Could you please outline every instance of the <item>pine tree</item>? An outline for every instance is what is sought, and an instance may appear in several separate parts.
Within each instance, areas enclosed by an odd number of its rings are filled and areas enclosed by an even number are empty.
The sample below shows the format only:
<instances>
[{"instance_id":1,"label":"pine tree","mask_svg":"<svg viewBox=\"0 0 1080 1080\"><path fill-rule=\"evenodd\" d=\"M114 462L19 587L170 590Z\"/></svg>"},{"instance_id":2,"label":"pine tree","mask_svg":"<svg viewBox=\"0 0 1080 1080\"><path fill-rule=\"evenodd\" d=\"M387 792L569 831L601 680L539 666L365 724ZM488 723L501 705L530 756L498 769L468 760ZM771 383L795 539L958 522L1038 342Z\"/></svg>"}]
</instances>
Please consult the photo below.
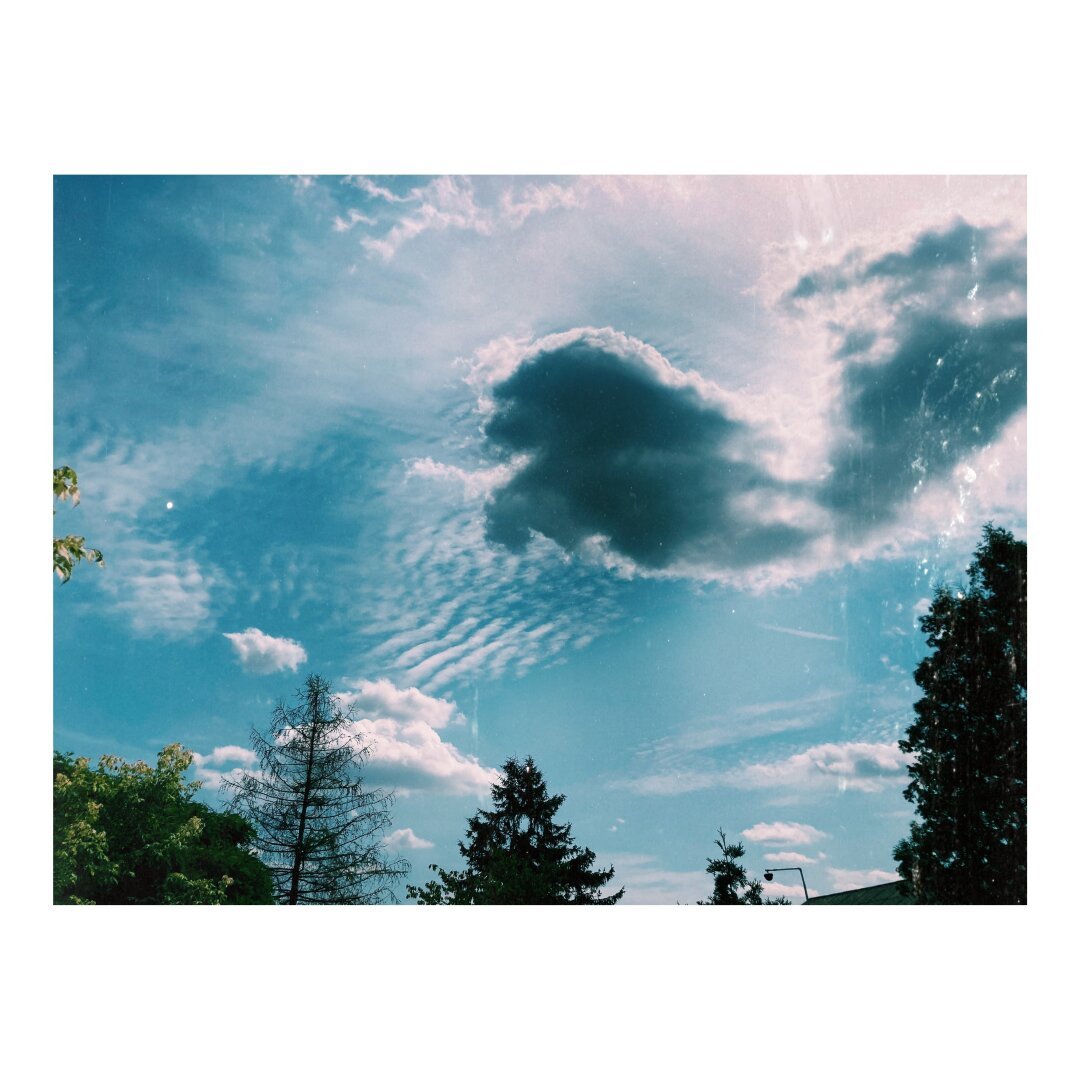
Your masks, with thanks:
<instances>
[{"instance_id":1,"label":"pine tree","mask_svg":"<svg viewBox=\"0 0 1080 1080\"><path fill-rule=\"evenodd\" d=\"M312 674L297 695L300 704L291 708L279 703L274 712L268 735L252 730L252 744L260 763L259 771L222 784L234 793L230 808L255 827L257 850L273 875L278 902L286 904L367 904L393 899L392 885L409 871L406 862L388 862L381 837L390 824L391 793L365 789L360 774L370 752L351 729L352 716L341 708L328 681Z\"/></svg>"},{"instance_id":2,"label":"pine tree","mask_svg":"<svg viewBox=\"0 0 1080 1080\"><path fill-rule=\"evenodd\" d=\"M913 755L905 797L915 805L919 818L893 852L901 874L920 903L993 904L1026 902L1026 641L1027 545L1002 529L987 525L968 571L968 586L961 590L939 587L921 626L932 652L919 664L914 677L924 694L914 707L916 718L899 747Z\"/></svg>"},{"instance_id":3,"label":"pine tree","mask_svg":"<svg viewBox=\"0 0 1080 1080\"><path fill-rule=\"evenodd\" d=\"M745 846L739 842L729 843L723 830L718 830L719 838L715 842L720 849L721 857L708 860L706 869L714 878L713 891L710 898L699 903L709 905L763 905L763 884L759 881L750 879L744 867L737 861L745 856Z\"/></svg>"},{"instance_id":4,"label":"pine tree","mask_svg":"<svg viewBox=\"0 0 1080 1080\"><path fill-rule=\"evenodd\" d=\"M434 864L430 867L439 877L420 888L409 886L408 895L424 904L614 904L622 897L624 889L603 897L600 890L615 876L613 866L605 870L592 869L596 854L578 846L570 835L571 824L556 824L553 819L565 800L565 795L549 795L543 777L530 756L522 764L512 757L504 764L504 777L491 787L493 810L479 810L467 823L466 840L458 847L467 864L463 871L444 871Z\"/></svg>"}]
</instances>

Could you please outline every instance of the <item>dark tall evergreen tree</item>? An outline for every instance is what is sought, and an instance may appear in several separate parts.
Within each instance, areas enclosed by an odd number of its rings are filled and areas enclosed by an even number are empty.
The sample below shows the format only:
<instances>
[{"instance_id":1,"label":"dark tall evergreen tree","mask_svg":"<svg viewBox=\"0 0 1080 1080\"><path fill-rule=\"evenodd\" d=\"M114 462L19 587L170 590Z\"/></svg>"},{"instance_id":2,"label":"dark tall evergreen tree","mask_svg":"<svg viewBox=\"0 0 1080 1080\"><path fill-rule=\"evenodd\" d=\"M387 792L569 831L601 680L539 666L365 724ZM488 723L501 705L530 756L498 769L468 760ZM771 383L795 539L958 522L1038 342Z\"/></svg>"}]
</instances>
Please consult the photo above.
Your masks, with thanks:
<instances>
[{"instance_id":1,"label":"dark tall evergreen tree","mask_svg":"<svg viewBox=\"0 0 1080 1080\"><path fill-rule=\"evenodd\" d=\"M423 904L615 904L622 897L624 889L603 897L600 890L613 878L615 869L593 870L594 852L578 846L570 835L570 824L556 824L553 819L565 800L565 795L549 795L541 773L530 756L522 764L512 758L505 763L503 779L492 786L493 811L479 810L468 822L465 842L458 847L467 864L463 871L445 871L432 864L439 878L420 888L409 886L408 895Z\"/></svg>"},{"instance_id":2,"label":"dark tall evergreen tree","mask_svg":"<svg viewBox=\"0 0 1080 1080\"><path fill-rule=\"evenodd\" d=\"M260 762L260 771L222 785L233 793L230 809L250 822L256 833L255 846L272 873L278 902L286 904L362 904L393 900L392 885L409 871L407 863L387 861L382 837L390 822L391 793L365 789L360 775L369 752L351 729L352 717L341 709L328 681L311 674L298 694L298 706L277 705L267 737L252 729L252 744Z\"/></svg>"},{"instance_id":3,"label":"dark tall evergreen tree","mask_svg":"<svg viewBox=\"0 0 1080 1080\"><path fill-rule=\"evenodd\" d=\"M904 793L919 814L908 837L893 850L901 875L921 903L989 904L1026 903L1026 605L1027 593L1026 544L1002 529L987 524L962 590L939 587L921 626L932 651L914 673L924 696L914 705L916 718L899 746L916 756L908 769L911 780Z\"/></svg>"}]
</instances>

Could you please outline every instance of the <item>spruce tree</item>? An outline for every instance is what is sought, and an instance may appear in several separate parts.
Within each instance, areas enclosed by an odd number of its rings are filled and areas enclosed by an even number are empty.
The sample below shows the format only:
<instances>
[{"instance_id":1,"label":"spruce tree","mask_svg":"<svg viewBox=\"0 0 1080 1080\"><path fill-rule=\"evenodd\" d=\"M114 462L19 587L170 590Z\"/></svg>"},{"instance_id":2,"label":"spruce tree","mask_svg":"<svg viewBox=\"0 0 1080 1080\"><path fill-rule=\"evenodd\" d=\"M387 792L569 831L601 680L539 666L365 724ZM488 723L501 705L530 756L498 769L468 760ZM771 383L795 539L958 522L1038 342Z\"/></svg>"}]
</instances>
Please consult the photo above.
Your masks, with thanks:
<instances>
[{"instance_id":1,"label":"spruce tree","mask_svg":"<svg viewBox=\"0 0 1080 1080\"><path fill-rule=\"evenodd\" d=\"M467 822L466 841L458 845L467 865L463 871L444 871L434 864L430 867L439 877L420 888L409 886L408 895L422 904L614 904L622 897L624 889L603 897L600 890L614 877L614 869L593 869L595 853L574 843L569 824L556 824L554 818L565 800L565 795L549 795L543 777L530 756L522 764L512 757L504 765L504 777L491 787L493 810L480 810Z\"/></svg>"},{"instance_id":2,"label":"spruce tree","mask_svg":"<svg viewBox=\"0 0 1080 1080\"><path fill-rule=\"evenodd\" d=\"M268 735L252 730L252 744L259 761L259 770L221 785L234 793L230 808L255 827L255 848L272 873L279 904L362 904L393 900L393 884L408 872L408 863L386 859L382 835L389 826L392 794L364 787L361 770L371 751L357 739L349 712L342 710L329 682L312 674L297 695L300 704L291 708L281 703L275 709Z\"/></svg>"},{"instance_id":3,"label":"spruce tree","mask_svg":"<svg viewBox=\"0 0 1080 1080\"><path fill-rule=\"evenodd\" d=\"M942 904L1026 903L1026 643L1027 545L1002 529L987 524L963 589L939 587L921 626L932 652L917 667L914 679L924 694L914 707L916 718L899 747L913 755L905 797L914 804L918 815L907 838L893 849L899 872L919 902Z\"/></svg>"}]
</instances>

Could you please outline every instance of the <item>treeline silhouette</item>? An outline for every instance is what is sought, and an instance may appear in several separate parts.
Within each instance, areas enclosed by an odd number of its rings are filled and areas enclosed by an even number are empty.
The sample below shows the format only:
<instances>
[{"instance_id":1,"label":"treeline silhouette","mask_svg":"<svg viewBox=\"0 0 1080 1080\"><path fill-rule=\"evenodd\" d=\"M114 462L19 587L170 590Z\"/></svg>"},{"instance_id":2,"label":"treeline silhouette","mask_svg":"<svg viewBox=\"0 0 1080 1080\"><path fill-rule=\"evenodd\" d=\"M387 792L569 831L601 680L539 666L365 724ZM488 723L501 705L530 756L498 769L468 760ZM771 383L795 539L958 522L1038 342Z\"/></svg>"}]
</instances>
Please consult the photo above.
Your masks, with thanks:
<instances>
[{"instance_id":1,"label":"treeline silhouette","mask_svg":"<svg viewBox=\"0 0 1080 1080\"><path fill-rule=\"evenodd\" d=\"M86 758L54 754L54 903L65 904L362 904L392 901L410 866L385 851L394 793L367 787L363 775L369 749L355 738L352 714L321 675L311 674L297 693L296 706L277 705L266 733L250 732L259 768L222 781L230 802L220 811L194 800L200 783L183 779L194 755L175 743L162 749L155 767L106 755L94 769ZM923 694L901 748L913 755L905 795L919 815L893 853L905 888L919 903L1025 903L1026 891L1026 544L987 524L963 589L941 585L920 624L931 651L914 672ZM422 886L407 885L406 896L420 904L616 904L625 890L607 891L616 867L597 868L593 850L574 841L570 824L555 822L566 796L550 793L534 758L508 758L491 790L491 808L469 817L459 848L463 869L429 868L435 876ZM763 886L740 865L746 849L719 829L718 856L705 861L714 889L701 905L787 905L786 899L765 899Z\"/></svg>"}]
</instances>

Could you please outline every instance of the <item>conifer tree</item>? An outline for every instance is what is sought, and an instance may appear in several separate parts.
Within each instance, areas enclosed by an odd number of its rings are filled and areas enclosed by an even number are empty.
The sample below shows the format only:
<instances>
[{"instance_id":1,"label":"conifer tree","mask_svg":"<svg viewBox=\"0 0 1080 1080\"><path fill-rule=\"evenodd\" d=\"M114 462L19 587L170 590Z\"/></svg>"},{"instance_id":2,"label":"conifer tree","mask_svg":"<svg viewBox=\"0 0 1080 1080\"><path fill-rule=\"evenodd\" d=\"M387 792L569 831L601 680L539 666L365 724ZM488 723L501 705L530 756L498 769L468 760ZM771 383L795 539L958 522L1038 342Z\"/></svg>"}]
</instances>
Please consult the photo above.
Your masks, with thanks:
<instances>
[{"instance_id":1,"label":"conifer tree","mask_svg":"<svg viewBox=\"0 0 1080 1080\"><path fill-rule=\"evenodd\" d=\"M745 856L745 846L737 842L729 843L723 830L718 830L719 837L715 842L720 849L721 855L708 861L706 869L714 878L713 891L709 899L699 902L708 905L763 905L763 886L761 882L750 878L745 869L738 861Z\"/></svg>"},{"instance_id":2,"label":"conifer tree","mask_svg":"<svg viewBox=\"0 0 1080 1080\"><path fill-rule=\"evenodd\" d=\"M312 674L297 695L300 704L290 708L281 703L276 707L267 736L253 729L251 742L259 760L259 771L222 784L234 794L229 808L250 822L256 833L255 847L272 874L279 904L364 904L393 900L393 884L408 872L408 863L387 860L382 835L389 826L392 794L364 787L361 770L371 751L357 739L349 712L342 709L328 681Z\"/></svg>"},{"instance_id":3,"label":"conifer tree","mask_svg":"<svg viewBox=\"0 0 1080 1080\"><path fill-rule=\"evenodd\" d=\"M917 667L914 678L924 694L914 707L916 717L899 746L913 755L905 797L914 804L919 817L894 851L900 873L920 903L1026 903L1026 607L1027 591L1026 544L1002 529L987 525L962 589L939 587L921 626L932 652Z\"/></svg>"},{"instance_id":4,"label":"conifer tree","mask_svg":"<svg viewBox=\"0 0 1080 1080\"><path fill-rule=\"evenodd\" d=\"M565 795L549 795L543 777L530 756L522 764L512 757L504 764L504 776L491 787L493 810L480 810L467 822L466 841L458 845L467 865L462 871L444 871L434 864L430 867L439 877L420 888L409 886L408 895L423 904L614 904L622 897L624 889L603 897L600 890L614 877L614 869L593 869L595 853L574 843L569 824L556 824L554 818L565 800Z\"/></svg>"}]
</instances>

